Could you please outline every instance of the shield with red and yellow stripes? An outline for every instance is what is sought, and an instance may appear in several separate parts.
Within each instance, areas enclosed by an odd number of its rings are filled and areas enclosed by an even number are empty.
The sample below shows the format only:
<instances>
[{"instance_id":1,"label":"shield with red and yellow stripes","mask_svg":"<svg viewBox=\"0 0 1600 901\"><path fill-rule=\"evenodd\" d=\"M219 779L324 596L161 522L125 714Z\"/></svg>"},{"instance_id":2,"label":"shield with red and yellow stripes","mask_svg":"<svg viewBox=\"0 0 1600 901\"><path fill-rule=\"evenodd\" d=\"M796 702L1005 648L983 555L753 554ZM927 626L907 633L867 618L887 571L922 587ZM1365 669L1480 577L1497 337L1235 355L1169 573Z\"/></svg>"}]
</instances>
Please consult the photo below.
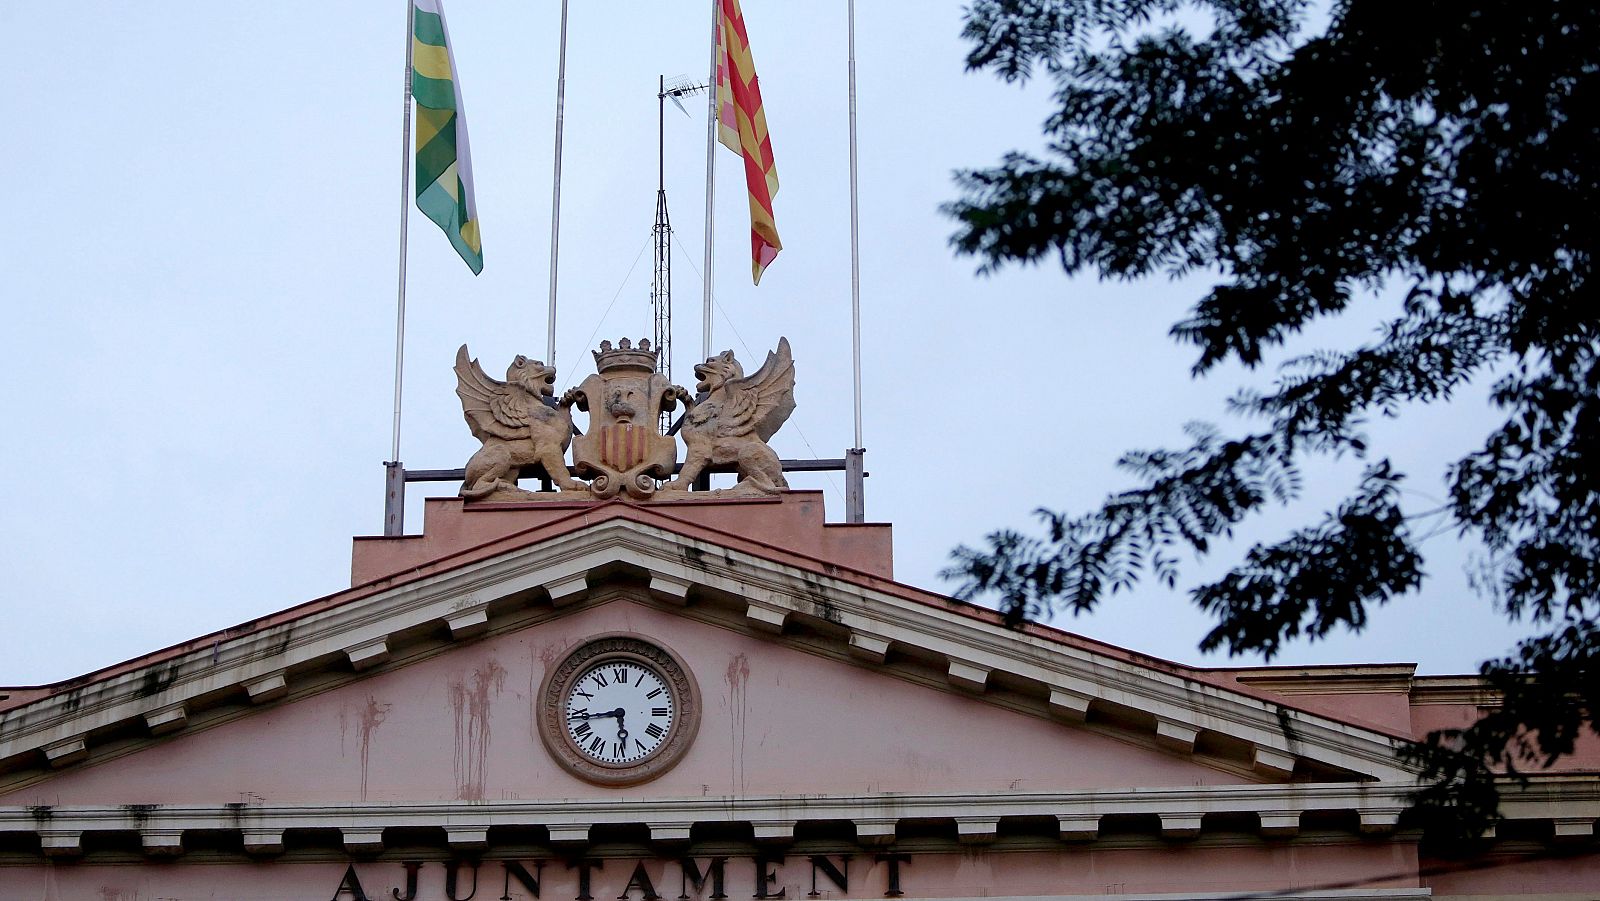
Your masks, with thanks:
<instances>
[{"instance_id":1,"label":"shield with red and yellow stripes","mask_svg":"<svg viewBox=\"0 0 1600 901\"><path fill-rule=\"evenodd\" d=\"M628 472L645 461L649 452L649 438L658 435L654 428L628 423L604 426L599 430L601 462L607 467L620 472Z\"/></svg>"}]
</instances>

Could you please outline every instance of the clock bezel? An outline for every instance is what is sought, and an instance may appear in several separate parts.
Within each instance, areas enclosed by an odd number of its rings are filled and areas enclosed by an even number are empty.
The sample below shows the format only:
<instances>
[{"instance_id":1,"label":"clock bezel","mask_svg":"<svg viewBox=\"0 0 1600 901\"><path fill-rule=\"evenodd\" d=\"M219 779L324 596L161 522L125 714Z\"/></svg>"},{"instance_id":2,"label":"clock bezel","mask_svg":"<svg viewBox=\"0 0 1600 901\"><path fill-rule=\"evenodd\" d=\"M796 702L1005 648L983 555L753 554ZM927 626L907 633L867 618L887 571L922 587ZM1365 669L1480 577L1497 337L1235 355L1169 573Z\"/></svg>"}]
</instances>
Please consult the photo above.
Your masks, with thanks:
<instances>
[{"instance_id":1,"label":"clock bezel","mask_svg":"<svg viewBox=\"0 0 1600 901\"><path fill-rule=\"evenodd\" d=\"M659 643L636 634L621 632L599 635L577 646L546 674L541 687L537 714L539 734L549 753L564 770L588 782L609 786L633 785L656 778L677 764L688 750L698 730L701 709L698 687L691 672L678 655ZM594 666L618 660L631 662L651 670L671 693L675 715L665 739L647 756L637 761L612 764L595 760L583 753L570 736L565 717L568 695L580 677Z\"/></svg>"}]
</instances>

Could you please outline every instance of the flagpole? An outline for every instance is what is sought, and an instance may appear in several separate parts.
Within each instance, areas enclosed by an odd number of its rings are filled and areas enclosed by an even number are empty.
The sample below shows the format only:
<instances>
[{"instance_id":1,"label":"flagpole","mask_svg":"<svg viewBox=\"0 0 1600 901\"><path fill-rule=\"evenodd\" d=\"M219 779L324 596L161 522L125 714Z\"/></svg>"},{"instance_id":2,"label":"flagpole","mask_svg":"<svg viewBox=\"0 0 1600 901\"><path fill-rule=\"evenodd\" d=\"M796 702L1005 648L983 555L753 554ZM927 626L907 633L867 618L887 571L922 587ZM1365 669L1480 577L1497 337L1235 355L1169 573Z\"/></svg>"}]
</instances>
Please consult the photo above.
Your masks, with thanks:
<instances>
[{"instance_id":1,"label":"flagpole","mask_svg":"<svg viewBox=\"0 0 1600 901\"><path fill-rule=\"evenodd\" d=\"M855 0L848 0L848 82L850 226L851 244L852 340L854 384L854 426L855 448L862 448L862 402L861 379L859 231L858 208L857 117L856 65L855 52Z\"/></svg>"},{"instance_id":2,"label":"flagpole","mask_svg":"<svg viewBox=\"0 0 1600 901\"><path fill-rule=\"evenodd\" d=\"M386 471L385 535L400 535L403 531L403 470L400 461L401 421L403 382L408 233L412 128L412 106L411 102L414 28L414 9L412 0L406 0L405 70L404 75L402 152L401 157L402 188L401 192L395 354L394 394L393 399L391 456Z\"/></svg>"},{"instance_id":3,"label":"flagpole","mask_svg":"<svg viewBox=\"0 0 1600 901\"><path fill-rule=\"evenodd\" d=\"M852 355L854 432L855 443L847 455L847 479L846 518L848 522L864 522L864 459L862 411L860 292L857 142L857 106L855 40L855 0L848 0L848 123L851 262Z\"/></svg>"},{"instance_id":4,"label":"flagpole","mask_svg":"<svg viewBox=\"0 0 1600 901\"><path fill-rule=\"evenodd\" d=\"M554 367L556 360L556 325L562 159L563 155L564 108L568 10L568 0L562 0L561 8L555 128L554 159L548 311L547 324L547 364Z\"/></svg>"},{"instance_id":5,"label":"flagpole","mask_svg":"<svg viewBox=\"0 0 1600 901\"><path fill-rule=\"evenodd\" d=\"M721 21L720 0L712 0L712 47L708 80L708 123L706 157L706 197L703 282L702 358L708 358L712 355L714 223L714 171L715 147L717 142L719 77L720 25Z\"/></svg>"}]
</instances>

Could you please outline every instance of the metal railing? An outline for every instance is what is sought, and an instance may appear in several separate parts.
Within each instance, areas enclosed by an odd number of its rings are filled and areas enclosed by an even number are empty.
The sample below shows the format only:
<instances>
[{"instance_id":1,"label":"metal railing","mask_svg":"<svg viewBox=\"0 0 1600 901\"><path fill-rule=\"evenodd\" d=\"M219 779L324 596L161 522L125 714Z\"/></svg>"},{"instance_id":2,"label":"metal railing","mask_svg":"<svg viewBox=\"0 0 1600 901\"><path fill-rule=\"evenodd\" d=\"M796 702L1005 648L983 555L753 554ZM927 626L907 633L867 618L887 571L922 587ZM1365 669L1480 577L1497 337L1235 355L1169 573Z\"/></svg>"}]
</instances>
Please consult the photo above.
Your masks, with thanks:
<instances>
[{"instance_id":1,"label":"metal railing","mask_svg":"<svg viewBox=\"0 0 1600 901\"><path fill-rule=\"evenodd\" d=\"M404 534L405 485L414 482L459 482L465 479L465 468L407 470L401 462L386 462L385 467L385 494L384 537L398 537ZM841 458L801 459L780 459L783 472L822 472L841 471L846 474L846 523L864 523L864 479L869 475L864 468L864 449L852 448ZM709 475L713 473L733 473L737 471L736 464L710 465L692 487L694 491L709 491ZM528 467L521 472L521 478L540 478L543 491L555 492L553 486L540 467ZM682 470L681 462L674 467L674 475Z\"/></svg>"}]
</instances>

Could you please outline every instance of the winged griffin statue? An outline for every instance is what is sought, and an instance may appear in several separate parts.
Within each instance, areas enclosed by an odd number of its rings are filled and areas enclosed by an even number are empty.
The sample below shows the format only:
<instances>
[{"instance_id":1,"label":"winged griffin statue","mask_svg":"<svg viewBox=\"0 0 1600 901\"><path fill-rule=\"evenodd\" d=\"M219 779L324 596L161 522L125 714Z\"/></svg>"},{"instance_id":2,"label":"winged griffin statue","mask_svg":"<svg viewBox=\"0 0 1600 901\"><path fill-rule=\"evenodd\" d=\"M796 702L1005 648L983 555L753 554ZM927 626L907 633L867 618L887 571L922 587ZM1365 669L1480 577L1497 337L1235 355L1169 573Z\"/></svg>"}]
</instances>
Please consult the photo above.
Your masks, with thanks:
<instances>
[{"instance_id":1,"label":"winged griffin statue","mask_svg":"<svg viewBox=\"0 0 1600 901\"><path fill-rule=\"evenodd\" d=\"M546 401L553 395L556 368L520 355L509 366L504 383L486 375L465 344L458 350L454 367L458 380L457 390L470 431L483 445L468 461L460 496L470 500L521 500L539 497L517 486L516 481L520 468L538 463L553 482L564 491L587 491L587 486L572 477L565 462L565 452L572 439L573 429L569 406Z\"/></svg>"},{"instance_id":2,"label":"winged griffin statue","mask_svg":"<svg viewBox=\"0 0 1600 901\"><path fill-rule=\"evenodd\" d=\"M662 488L663 492L682 492L710 465L737 464L739 486L718 494L759 496L775 494L788 487L778 456L766 443L793 413L795 374L788 340L781 337L776 352L769 352L760 370L747 377L731 350L719 354L694 367L698 393L692 399L682 387L675 390L688 407L680 429L688 454L678 477Z\"/></svg>"}]
</instances>

